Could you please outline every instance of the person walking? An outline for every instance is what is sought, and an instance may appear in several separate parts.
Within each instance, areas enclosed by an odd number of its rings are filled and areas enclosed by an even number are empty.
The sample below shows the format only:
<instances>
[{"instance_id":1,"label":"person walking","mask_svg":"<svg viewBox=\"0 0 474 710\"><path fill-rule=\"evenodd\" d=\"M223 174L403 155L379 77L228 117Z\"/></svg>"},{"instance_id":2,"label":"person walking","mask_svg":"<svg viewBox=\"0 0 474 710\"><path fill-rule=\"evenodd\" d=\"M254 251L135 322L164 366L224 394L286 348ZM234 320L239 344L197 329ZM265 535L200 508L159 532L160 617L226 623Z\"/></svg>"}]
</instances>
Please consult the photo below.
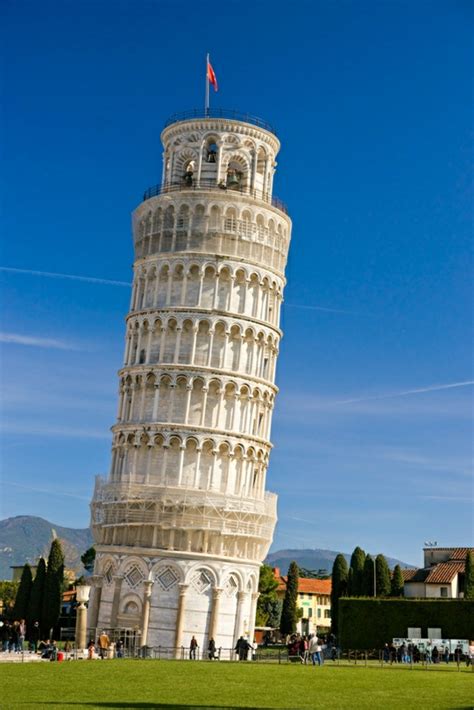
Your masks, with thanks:
<instances>
[{"instance_id":1,"label":"person walking","mask_svg":"<svg viewBox=\"0 0 474 710\"><path fill-rule=\"evenodd\" d=\"M196 652L198 645L197 641L193 635L192 638L190 642L189 656L190 660L196 660Z\"/></svg>"},{"instance_id":2,"label":"person walking","mask_svg":"<svg viewBox=\"0 0 474 710\"><path fill-rule=\"evenodd\" d=\"M208 648L208 654L209 660L214 660L216 657L216 646L214 638L209 639Z\"/></svg>"},{"instance_id":3,"label":"person walking","mask_svg":"<svg viewBox=\"0 0 474 710\"><path fill-rule=\"evenodd\" d=\"M123 658L123 654L124 644L123 639L119 638L116 643L115 647L116 655L117 658Z\"/></svg>"},{"instance_id":4,"label":"person walking","mask_svg":"<svg viewBox=\"0 0 474 710\"><path fill-rule=\"evenodd\" d=\"M450 656L450 650L448 645L446 645L444 651L444 655L443 653L445 663L448 664L449 664Z\"/></svg>"},{"instance_id":5,"label":"person walking","mask_svg":"<svg viewBox=\"0 0 474 710\"><path fill-rule=\"evenodd\" d=\"M318 640L317 636L315 635L314 635L310 637L309 642L308 650L312 663L313 666L316 665L317 656Z\"/></svg>"}]
</instances>

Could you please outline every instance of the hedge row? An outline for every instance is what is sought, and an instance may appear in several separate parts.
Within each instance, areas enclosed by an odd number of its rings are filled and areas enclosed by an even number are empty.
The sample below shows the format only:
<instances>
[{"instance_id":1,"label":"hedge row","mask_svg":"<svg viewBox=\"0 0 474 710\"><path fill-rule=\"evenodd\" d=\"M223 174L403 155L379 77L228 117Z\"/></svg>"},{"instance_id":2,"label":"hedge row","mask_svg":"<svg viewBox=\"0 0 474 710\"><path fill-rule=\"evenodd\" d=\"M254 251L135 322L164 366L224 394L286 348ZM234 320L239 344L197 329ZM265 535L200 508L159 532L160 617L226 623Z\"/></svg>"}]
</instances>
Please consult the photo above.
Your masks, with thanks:
<instances>
[{"instance_id":1,"label":"hedge row","mask_svg":"<svg viewBox=\"0 0 474 710\"><path fill-rule=\"evenodd\" d=\"M462 639L474 639L474 601L467 600L413 599L339 598L339 644L344 649L363 649L381 648L386 643L397 637L406 637L408 627L422 627L422 637L426 637L428 628L441 628L443 638Z\"/></svg>"}]
</instances>

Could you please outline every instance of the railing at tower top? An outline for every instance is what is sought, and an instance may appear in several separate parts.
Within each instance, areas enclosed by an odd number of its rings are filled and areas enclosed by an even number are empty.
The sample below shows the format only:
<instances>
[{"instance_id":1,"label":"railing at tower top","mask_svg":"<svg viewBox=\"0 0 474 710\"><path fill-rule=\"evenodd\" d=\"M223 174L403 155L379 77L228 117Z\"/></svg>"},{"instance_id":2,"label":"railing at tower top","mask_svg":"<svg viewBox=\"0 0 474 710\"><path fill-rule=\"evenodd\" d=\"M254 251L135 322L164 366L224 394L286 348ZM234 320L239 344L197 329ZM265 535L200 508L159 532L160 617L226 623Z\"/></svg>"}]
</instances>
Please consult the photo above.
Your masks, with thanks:
<instances>
[{"instance_id":1,"label":"railing at tower top","mask_svg":"<svg viewBox=\"0 0 474 710\"><path fill-rule=\"evenodd\" d=\"M178 122L196 119L224 119L238 121L250 124L266 130L276 136L277 134L273 126L267 122L251 114L234 110L218 108L210 108L208 109L193 109L174 114L168 118L164 125L164 128Z\"/></svg>"},{"instance_id":2,"label":"railing at tower top","mask_svg":"<svg viewBox=\"0 0 474 710\"><path fill-rule=\"evenodd\" d=\"M251 197L269 204L288 215L288 210L286 205L283 201L276 197L271 196L261 190L251 189L245 186L235 186L231 188L223 183L217 184L215 180L209 179L201 179L198 185L196 181L185 181L174 183L157 184L149 188L144 192L143 201L165 194L183 191L204 191L217 190L223 192L234 192Z\"/></svg>"}]
</instances>

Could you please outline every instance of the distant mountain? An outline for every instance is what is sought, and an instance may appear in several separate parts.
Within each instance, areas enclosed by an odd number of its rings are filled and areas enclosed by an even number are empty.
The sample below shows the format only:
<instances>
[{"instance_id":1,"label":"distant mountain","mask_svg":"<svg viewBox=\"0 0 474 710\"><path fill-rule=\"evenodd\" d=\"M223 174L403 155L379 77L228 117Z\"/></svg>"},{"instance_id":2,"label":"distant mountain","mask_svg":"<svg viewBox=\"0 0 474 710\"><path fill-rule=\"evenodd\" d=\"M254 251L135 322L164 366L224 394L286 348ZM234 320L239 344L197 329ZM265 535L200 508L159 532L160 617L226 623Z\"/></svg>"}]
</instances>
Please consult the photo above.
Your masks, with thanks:
<instances>
[{"instance_id":1,"label":"distant mountain","mask_svg":"<svg viewBox=\"0 0 474 710\"><path fill-rule=\"evenodd\" d=\"M0 521L0 579L11 579L12 574L11 565L35 564L41 555L47 557L52 540L55 534L61 541L65 557L65 566L82 573L81 555L93 544L92 535L89 529L75 529L58 526L42 518L33 516L18 516Z\"/></svg>"},{"instance_id":2,"label":"distant mountain","mask_svg":"<svg viewBox=\"0 0 474 710\"><path fill-rule=\"evenodd\" d=\"M307 570L316 571L325 569L330 573L335 558L339 553L336 551L321 549L290 549L276 551L268 555L265 562L273 567L279 567L283 575L285 575L291 562L295 560L299 567ZM414 566L394 558L386 557L388 565L392 568L398 563L401 568L412 568ZM343 553L349 564L351 553Z\"/></svg>"},{"instance_id":3,"label":"distant mountain","mask_svg":"<svg viewBox=\"0 0 474 710\"><path fill-rule=\"evenodd\" d=\"M90 529L77 529L58 526L42 518L33 516L18 516L0 521L0 579L11 579L12 574L11 565L36 564L40 555L47 556L54 534L61 540L66 560L66 566L80 573L84 570L79 557L94 543ZM288 549L274 552L268 555L266 562L274 567L280 567L282 573L286 574L290 562L295 560L299 567L315 572L324 570L331 571L337 551L318 549ZM403 568L412 568L413 566L396 559L387 557L390 568L398 564ZM343 553L349 562L351 554Z\"/></svg>"}]
</instances>

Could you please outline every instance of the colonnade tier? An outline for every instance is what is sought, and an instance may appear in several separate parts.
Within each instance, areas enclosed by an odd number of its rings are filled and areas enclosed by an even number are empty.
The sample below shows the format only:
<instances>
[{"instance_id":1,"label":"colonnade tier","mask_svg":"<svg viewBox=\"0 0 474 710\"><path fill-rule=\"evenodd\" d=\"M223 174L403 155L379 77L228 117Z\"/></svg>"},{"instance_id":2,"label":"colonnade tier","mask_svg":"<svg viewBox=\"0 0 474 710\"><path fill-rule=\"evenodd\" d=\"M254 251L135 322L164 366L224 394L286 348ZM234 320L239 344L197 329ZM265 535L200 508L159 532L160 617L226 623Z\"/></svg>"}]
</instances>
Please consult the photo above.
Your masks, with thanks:
<instances>
[{"instance_id":1,"label":"colonnade tier","mask_svg":"<svg viewBox=\"0 0 474 710\"><path fill-rule=\"evenodd\" d=\"M284 281L266 271L255 270L239 264L207 260L201 264L192 259L187 263L181 259L163 261L158 258L136 265L130 310L132 312L148 309L179 308L193 308L242 316L278 328L283 292Z\"/></svg>"},{"instance_id":2,"label":"colonnade tier","mask_svg":"<svg viewBox=\"0 0 474 710\"><path fill-rule=\"evenodd\" d=\"M182 189L179 193L166 194L144 201L134 212L133 223L135 258L139 259L159 254L188 253L201 253L216 254L223 257L233 257L264 266L280 275L284 273L290 240L291 222L283 212L267 206L257 206L250 196L232 192L221 194L211 191L197 195Z\"/></svg>"},{"instance_id":3,"label":"colonnade tier","mask_svg":"<svg viewBox=\"0 0 474 710\"><path fill-rule=\"evenodd\" d=\"M111 469L109 478L111 482L139 483L154 486L171 486L181 488L190 488L197 491L218 491L227 495L250 497L259 500L263 498L270 445L262 440L234 436L218 431L213 432L166 426L163 430L150 428L121 427L117 425L113 428L114 434Z\"/></svg>"},{"instance_id":4,"label":"colonnade tier","mask_svg":"<svg viewBox=\"0 0 474 710\"><path fill-rule=\"evenodd\" d=\"M213 319L188 312L181 314L133 317L128 320L126 346L124 360L125 368L140 365L158 365L163 366L178 365L196 368L210 368L216 371L222 370L234 373L238 376L247 376L273 383L279 347L279 335L266 328L228 318L217 317Z\"/></svg>"},{"instance_id":5,"label":"colonnade tier","mask_svg":"<svg viewBox=\"0 0 474 710\"><path fill-rule=\"evenodd\" d=\"M197 375L158 373L149 372L145 374L127 375L122 379L119 400L118 423L162 423L170 426L181 425L228 431L268 440L275 394L270 390L262 386L250 386L242 381L223 381L214 375L207 378Z\"/></svg>"},{"instance_id":6,"label":"colonnade tier","mask_svg":"<svg viewBox=\"0 0 474 710\"><path fill-rule=\"evenodd\" d=\"M263 559L268 550L276 518L276 495L267 493L260 501L250 498L234 496L217 491L203 492L197 490L190 492L171 485L156 488L147 484L142 485L132 482L117 484L106 483L98 477L94 498L91 505L93 534L98 545L120 546L189 552L248 560Z\"/></svg>"}]
</instances>

